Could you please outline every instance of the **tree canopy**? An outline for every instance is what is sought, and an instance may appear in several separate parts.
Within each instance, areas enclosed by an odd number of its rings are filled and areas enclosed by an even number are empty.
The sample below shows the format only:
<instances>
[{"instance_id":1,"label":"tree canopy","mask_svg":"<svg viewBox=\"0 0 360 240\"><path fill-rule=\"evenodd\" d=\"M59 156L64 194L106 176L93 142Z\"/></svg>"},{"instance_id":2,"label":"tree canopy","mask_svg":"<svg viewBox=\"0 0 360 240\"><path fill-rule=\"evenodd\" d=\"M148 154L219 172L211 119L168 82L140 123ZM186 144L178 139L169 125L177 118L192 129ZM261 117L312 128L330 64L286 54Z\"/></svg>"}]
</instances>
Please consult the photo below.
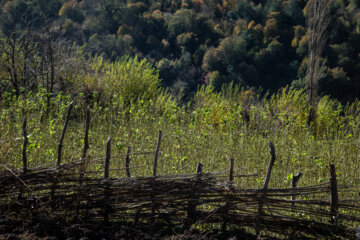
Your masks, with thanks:
<instances>
[{"instance_id":1,"label":"tree canopy","mask_svg":"<svg viewBox=\"0 0 360 240\"><path fill-rule=\"evenodd\" d=\"M76 45L87 59L96 56L112 61L117 61L120 57L129 56L145 59L157 69L163 86L169 88L176 97L191 96L202 84L212 84L217 89L221 89L221 85L231 83L240 84L249 89L253 87L272 92L287 85L299 88L306 86L305 79L307 70L308 36L305 17L308 1L302 0L259 1L255 0L186 0L182 1L162 0L147 0L143 1L131 0L97 0L5 0L0 3L1 48L0 53L0 90L16 90L36 88L41 75L49 89L64 84L64 68L59 67L67 58L65 49ZM359 1L350 0L330 1L331 18L327 33L327 38L322 57L325 63L324 73L319 83L319 90L322 95L329 94L344 102L360 97L360 29ZM48 70L39 72L35 70L46 66Z\"/></svg>"}]
</instances>

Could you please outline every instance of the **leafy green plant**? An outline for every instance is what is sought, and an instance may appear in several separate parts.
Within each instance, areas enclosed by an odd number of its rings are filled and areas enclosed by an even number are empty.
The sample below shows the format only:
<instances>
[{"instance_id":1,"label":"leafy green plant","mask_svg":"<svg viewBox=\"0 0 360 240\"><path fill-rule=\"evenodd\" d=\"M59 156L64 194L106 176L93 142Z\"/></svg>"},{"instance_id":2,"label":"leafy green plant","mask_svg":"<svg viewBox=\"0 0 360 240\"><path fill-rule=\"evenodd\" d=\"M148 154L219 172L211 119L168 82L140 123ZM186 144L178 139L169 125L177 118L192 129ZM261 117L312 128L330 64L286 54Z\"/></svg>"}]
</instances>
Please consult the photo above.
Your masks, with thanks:
<instances>
[{"instance_id":1,"label":"leafy green plant","mask_svg":"<svg viewBox=\"0 0 360 240\"><path fill-rule=\"evenodd\" d=\"M305 173L298 186L314 184L328 179L328 165L333 162L338 169L339 179L345 183L359 176L359 150L358 133L359 103L355 102L343 108L338 102L326 97L320 100L318 111L319 121L316 133L305 124L308 112L304 91L285 88L268 98L259 99L255 92L242 90L238 85L229 84L224 86L220 92L215 92L211 86L200 88L190 104L179 106L167 92L158 89L158 95L140 94L127 105L121 96L106 99L102 94L100 102L94 101L91 107L90 148L87 156L91 162L89 169L102 169L103 161L94 161L104 156L106 139L110 136L114 139L111 165L115 168L124 168L127 146L131 146L131 153L152 152L156 149L158 130L163 130L163 136L158 166L158 174L179 174L195 172L198 162L204 163L204 172L227 171L230 158L235 158L235 172L242 174L258 172L258 178L247 178L238 180L248 187L261 187L269 161L268 140L275 144L277 155L270 186L277 187L289 186L292 171ZM28 151L29 167L44 165L55 165L57 146L61 133L67 108L71 100L76 100L63 145L63 163L80 160L84 134L84 112L86 105L82 105L81 96L59 95L51 98L50 111L46 113L47 93L41 89L38 93L16 98L10 93L3 94L0 111L0 143L1 164L8 164L14 167L21 167L22 122L26 113L28 120L29 147ZM153 154L131 155L132 176L148 176L152 174ZM244 122L240 112L246 107L249 111L250 118L248 123ZM111 176L126 176L124 171L116 171ZM108 73L105 67L97 72L103 71L103 79ZM351 168L342 168L346 165Z\"/></svg>"},{"instance_id":2,"label":"leafy green plant","mask_svg":"<svg viewBox=\"0 0 360 240\"><path fill-rule=\"evenodd\" d=\"M108 100L114 98L120 98L127 105L128 105L141 99L146 100L155 99L160 92L160 82L158 73L145 59L139 60L136 58L124 57L112 62L105 60L101 57L95 57L89 60L90 64L90 68L88 72L80 75L73 82L77 89L84 93L85 97L89 99L102 100Z\"/></svg>"}]
</instances>

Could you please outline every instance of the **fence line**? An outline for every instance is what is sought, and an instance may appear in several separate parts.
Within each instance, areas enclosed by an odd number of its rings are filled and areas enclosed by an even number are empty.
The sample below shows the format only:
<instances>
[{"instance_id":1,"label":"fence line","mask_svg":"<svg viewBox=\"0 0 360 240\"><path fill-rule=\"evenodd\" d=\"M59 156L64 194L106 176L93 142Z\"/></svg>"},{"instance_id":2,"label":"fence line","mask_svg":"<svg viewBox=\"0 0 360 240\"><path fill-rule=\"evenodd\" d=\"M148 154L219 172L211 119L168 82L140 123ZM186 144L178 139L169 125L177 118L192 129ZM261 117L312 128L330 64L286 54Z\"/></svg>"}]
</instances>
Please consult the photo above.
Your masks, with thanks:
<instances>
[{"instance_id":1,"label":"fence line","mask_svg":"<svg viewBox=\"0 0 360 240\"><path fill-rule=\"evenodd\" d=\"M258 240L267 233L293 237L300 235L318 237L327 237L335 235L346 238L355 239L355 225L360 224L360 204L357 198L340 199L338 194L350 191L358 191L357 186L338 185L334 164L330 165L329 182L311 186L296 187L303 173L293 174L292 188L269 188L271 172L276 160L275 147L273 143L269 143L271 157L263 186L259 189L246 189L234 183L234 177L240 178L257 176L257 174L240 174L234 172L234 159L230 158L230 166L228 170L214 173L205 173L203 164L199 162L196 174L170 175L158 175L157 170L162 134L159 130L155 152L131 153L130 145L125 155L117 155L125 157L125 168L111 169L111 159L115 157L111 155L111 136L107 140L105 157L94 160L87 159L87 151L89 147L88 136L90 125L90 110L86 111L84 146L80 161L61 164L61 151L68 121L72 107L71 103L64 125L63 131L58 146L58 157L55 167L43 168L28 168L26 158L26 117L23 124L24 145L23 152L23 169L13 170L7 165L1 165L5 170L0 172L0 215L22 218L26 217L27 221L35 220L37 216L46 213L50 216L63 217L64 221L71 216L82 222L95 222L107 224L118 221L124 221L147 224L156 223L169 224L186 230L199 224L217 224L224 231L233 226L249 227L255 230ZM130 156L140 154L154 154L152 177L135 177L131 175L130 169L146 166L131 166ZM99 161L105 159L103 171L86 171L89 161ZM126 170L126 178L110 178L110 171Z\"/></svg>"}]
</instances>

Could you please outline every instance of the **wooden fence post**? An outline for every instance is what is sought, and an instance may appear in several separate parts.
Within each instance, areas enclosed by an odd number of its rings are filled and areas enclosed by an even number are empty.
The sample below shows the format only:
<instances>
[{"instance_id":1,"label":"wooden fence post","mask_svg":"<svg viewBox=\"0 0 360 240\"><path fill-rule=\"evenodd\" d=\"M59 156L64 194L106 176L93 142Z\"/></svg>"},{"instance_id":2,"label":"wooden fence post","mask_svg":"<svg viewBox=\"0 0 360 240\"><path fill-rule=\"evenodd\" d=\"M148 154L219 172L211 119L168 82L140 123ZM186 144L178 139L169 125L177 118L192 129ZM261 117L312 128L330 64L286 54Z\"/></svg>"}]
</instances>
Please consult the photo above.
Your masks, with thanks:
<instances>
[{"instance_id":1,"label":"wooden fence post","mask_svg":"<svg viewBox=\"0 0 360 240\"><path fill-rule=\"evenodd\" d=\"M23 132L24 139L23 144L22 156L23 160L23 174L26 174L27 170L27 153L26 153L28 141L27 132L27 118L25 115L22 128Z\"/></svg>"},{"instance_id":2,"label":"wooden fence post","mask_svg":"<svg viewBox=\"0 0 360 240\"><path fill-rule=\"evenodd\" d=\"M65 122L63 128L63 129L59 142L58 147L58 151L57 166L58 168L61 164L62 152L63 142L65 135L67 127L70 117L71 111L73 106L73 102L71 102L69 106ZM54 199L55 199L55 195L56 187L57 184L58 172L55 172L53 178L53 183L51 189L51 198Z\"/></svg>"},{"instance_id":3,"label":"wooden fence post","mask_svg":"<svg viewBox=\"0 0 360 240\"><path fill-rule=\"evenodd\" d=\"M298 172L295 176L293 171L292 176L293 174L292 179L292 188L294 191L297 186L297 184L300 179L302 175L302 172ZM291 197L292 202L291 205L291 212L295 212L294 211L295 202L294 202L296 199L296 195L294 192ZM294 228L292 232L289 235L289 239L293 239L295 234L296 234L296 228Z\"/></svg>"},{"instance_id":4,"label":"wooden fence post","mask_svg":"<svg viewBox=\"0 0 360 240\"><path fill-rule=\"evenodd\" d=\"M298 172L295 176L293 172L292 183L292 187L294 190L297 186L297 184L300 179L302 175L302 172ZM296 200L296 196L294 193L291 198L292 201L294 201ZM295 202L292 202L292 210L293 212L294 203Z\"/></svg>"},{"instance_id":5,"label":"wooden fence post","mask_svg":"<svg viewBox=\"0 0 360 240\"><path fill-rule=\"evenodd\" d=\"M110 162L111 154L111 137L109 137L107 141L106 149L106 153L104 171L104 180L105 178L104 185L104 201L105 205L104 214L104 222L106 225L109 221L110 204L109 205L110 192L110 188L109 175Z\"/></svg>"},{"instance_id":6,"label":"wooden fence post","mask_svg":"<svg viewBox=\"0 0 360 240\"><path fill-rule=\"evenodd\" d=\"M230 202L229 196L226 196L227 199L224 208L224 215L222 227L222 232L225 232L226 230L228 220L228 216L227 216L229 212ZM234 159L232 158L231 157L230 162L229 177L229 194L231 194L231 192L233 189L233 177L234 163Z\"/></svg>"},{"instance_id":7,"label":"wooden fence post","mask_svg":"<svg viewBox=\"0 0 360 240\"><path fill-rule=\"evenodd\" d=\"M330 183L331 197L330 202L331 206L330 213L330 217L331 217L330 221L332 224L336 224L337 223L338 205L338 198L337 183L336 172L334 164L331 164L330 167L330 175L331 173Z\"/></svg>"},{"instance_id":8,"label":"wooden fence post","mask_svg":"<svg viewBox=\"0 0 360 240\"><path fill-rule=\"evenodd\" d=\"M27 172L27 153L26 153L28 141L27 132L27 118L25 115L23 122L22 131L23 129L23 137L24 137L22 153L23 167L23 174L25 175ZM19 191L18 199L22 199L23 190L23 186L21 184Z\"/></svg>"},{"instance_id":9,"label":"wooden fence post","mask_svg":"<svg viewBox=\"0 0 360 240\"><path fill-rule=\"evenodd\" d=\"M85 130L84 143L84 147L81 160L83 161L81 162L86 162L86 159L87 151L89 148L88 138L88 134L90 126L90 111L88 108L86 111L86 117Z\"/></svg>"},{"instance_id":10,"label":"wooden fence post","mask_svg":"<svg viewBox=\"0 0 360 240\"><path fill-rule=\"evenodd\" d=\"M260 196L260 198L265 198L266 193L267 188L268 190L268 186L270 179L273 166L276 159L276 156L274 144L271 142L268 143L268 144L270 148L271 159L269 163L266 176L263 187L263 192ZM257 218L256 227L256 234L258 239L262 238L261 237L261 215L263 215L263 201L260 199L259 201L259 205Z\"/></svg>"},{"instance_id":11,"label":"wooden fence post","mask_svg":"<svg viewBox=\"0 0 360 240\"><path fill-rule=\"evenodd\" d=\"M270 148L271 160L270 159L269 165L267 171L266 178L263 187L263 188L265 191L268 187L268 183L269 185L272 170L274 163L276 159L276 156L274 144L271 142L268 143L268 144Z\"/></svg>"},{"instance_id":12,"label":"wooden fence post","mask_svg":"<svg viewBox=\"0 0 360 240\"><path fill-rule=\"evenodd\" d=\"M161 140L162 136L162 132L160 129L159 131L157 145L154 158L153 175L153 179L152 186L153 192L154 192L156 184L157 165L158 160L158 156L160 148ZM154 218L155 214L156 206L155 208L154 194L152 194L152 218Z\"/></svg>"},{"instance_id":13,"label":"wooden fence post","mask_svg":"<svg viewBox=\"0 0 360 240\"><path fill-rule=\"evenodd\" d=\"M187 228L196 220L196 208L198 204L198 192L196 191L193 196L192 192L190 196L189 195L187 214L187 219L185 224L184 227ZM203 167L203 163L199 163L197 167L196 175L195 188L199 184L201 183L201 179Z\"/></svg>"},{"instance_id":14,"label":"wooden fence post","mask_svg":"<svg viewBox=\"0 0 360 240\"><path fill-rule=\"evenodd\" d=\"M109 178L110 159L111 157L111 137L108 137L106 148L105 167L104 165L104 178L107 179Z\"/></svg>"},{"instance_id":15,"label":"wooden fence post","mask_svg":"<svg viewBox=\"0 0 360 240\"><path fill-rule=\"evenodd\" d=\"M232 158L230 159L230 163L229 178L229 184L230 188L232 188L233 180L234 163L234 158Z\"/></svg>"},{"instance_id":16,"label":"wooden fence post","mask_svg":"<svg viewBox=\"0 0 360 240\"><path fill-rule=\"evenodd\" d=\"M131 177L130 168L130 156L131 148L129 145L127 148L126 158L125 165L127 177L129 178Z\"/></svg>"},{"instance_id":17,"label":"wooden fence post","mask_svg":"<svg viewBox=\"0 0 360 240\"><path fill-rule=\"evenodd\" d=\"M90 126L90 111L87 107L86 112L85 132L84 141L84 146L81 158L80 166L79 171L79 186L77 195L78 199L78 202L76 210L76 215L78 216L79 214L81 201L80 200L83 191L82 188L83 180L85 173L87 161L86 159L87 153L87 151L89 147L88 138L88 134Z\"/></svg>"},{"instance_id":18,"label":"wooden fence post","mask_svg":"<svg viewBox=\"0 0 360 240\"><path fill-rule=\"evenodd\" d=\"M57 166L59 166L61 165L61 161L62 153L63 142L65 135L67 127L70 117L71 112L73 107L73 102L71 102L69 106L65 122L63 128L62 134L58 145L58 153Z\"/></svg>"},{"instance_id":19,"label":"wooden fence post","mask_svg":"<svg viewBox=\"0 0 360 240\"><path fill-rule=\"evenodd\" d=\"M85 134L84 139L84 146L81 159L80 169L80 173L79 184L82 185L82 181L83 179L86 166L87 162L86 158L87 154L87 150L89 149L88 135L90 126L90 111L88 108L86 111Z\"/></svg>"},{"instance_id":20,"label":"wooden fence post","mask_svg":"<svg viewBox=\"0 0 360 240\"><path fill-rule=\"evenodd\" d=\"M160 147L162 136L162 132L163 131L159 130L158 139L157 145L155 153L154 162L153 173L153 177L156 177L157 171L158 153L159 154Z\"/></svg>"},{"instance_id":21,"label":"wooden fence post","mask_svg":"<svg viewBox=\"0 0 360 240\"><path fill-rule=\"evenodd\" d=\"M196 171L198 178L202 178L201 177L203 166L203 164L201 163L199 163L197 169L197 173Z\"/></svg>"}]
</instances>

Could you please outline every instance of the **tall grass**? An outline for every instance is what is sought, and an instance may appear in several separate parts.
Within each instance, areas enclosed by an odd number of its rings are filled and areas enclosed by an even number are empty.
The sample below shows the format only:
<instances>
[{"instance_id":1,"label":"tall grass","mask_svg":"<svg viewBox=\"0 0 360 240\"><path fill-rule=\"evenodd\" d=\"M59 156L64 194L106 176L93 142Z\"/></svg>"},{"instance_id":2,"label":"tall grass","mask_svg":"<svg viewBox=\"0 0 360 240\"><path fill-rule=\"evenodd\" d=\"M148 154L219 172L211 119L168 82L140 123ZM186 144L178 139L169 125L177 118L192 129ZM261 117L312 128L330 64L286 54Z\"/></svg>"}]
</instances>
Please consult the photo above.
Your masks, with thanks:
<instances>
[{"instance_id":1,"label":"tall grass","mask_svg":"<svg viewBox=\"0 0 360 240\"><path fill-rule=\"evenodd\" d=\"M116 97L106 102L94 102L91 107L91 118L89 159L96 159L104 157L107 136L112 136L112 153L111 168L122 168L126 165L124 155L129 144L134 152L143 152L154 151L156 146L158 130L162 130L164 134L162 142L158 170L159 174L195 173L197 162L203 162L205 172L221 171L228 170L229 158L234 157L236 174L258 173L258 177L241 180L245 187L259 187L263 182L270 156L267 144L270 140L275 144L277 155L270 186L275 187L290 186L292 172L302 171L304 176L298 185L314 184L329 180L329 164L334 163L337 168L338 176L341 183L353 183L354 179L360 179L359 122L360 103L356 101L344 107L338 102L326 96L320 100L317 114L318 120L316 125L308 127L306 123L308 112L305 93L301 90L283 89L269 98L260 99L256 94L251 94L231 85L217 94L209 87L200 88L190 105L179 107L167 93L158 94L155 98L144 100L140 99L130 104L120 97ZM29 146L27 150L30 168L41 165L56 165L57 147L69 102L75 99L75 105L64 142L63 155L63 163L80 160L84 130L84 117L85 101L79 96L75 98L69 95L59 95L51 99L51 111L46 110L46 92L41 92L16 99L12 94L2 95L0 116L0 163L18 167L22 166L22 122L25 114L28 119ZM130 170L133 176L151 175L152 169L153 155L133 155L131 159L131 166L144 166ZM249 109L250 119L249 123L244 123L240 112L245 108ZM125 176L125 171L112 171L111 176ZM92 163L89 168L100 169L104 166L100 163Z\"/></svg>"}]
</instances>

